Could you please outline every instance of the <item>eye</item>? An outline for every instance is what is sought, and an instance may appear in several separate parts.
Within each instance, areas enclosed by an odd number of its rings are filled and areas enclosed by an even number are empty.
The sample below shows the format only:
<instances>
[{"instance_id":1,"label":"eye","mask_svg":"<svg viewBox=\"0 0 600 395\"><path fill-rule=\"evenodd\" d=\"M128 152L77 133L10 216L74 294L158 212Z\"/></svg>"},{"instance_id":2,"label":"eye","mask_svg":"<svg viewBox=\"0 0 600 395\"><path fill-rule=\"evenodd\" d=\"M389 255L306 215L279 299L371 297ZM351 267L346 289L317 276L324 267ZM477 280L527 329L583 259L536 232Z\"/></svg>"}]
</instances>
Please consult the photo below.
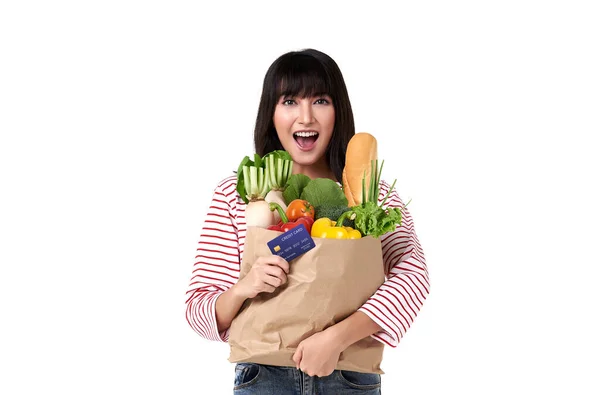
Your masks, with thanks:
<instances>
[{"instance_id":1,"label":"eye","mask_svg":"<svg viewBox=\"0 0 600 395\"><path fill-rule=\"evenodd\" d=\"M285 106L287 106L295 104L295 101L292 99L283 99L282 104Z\"/></svg>"},{"instance_id":2,"label":"eye","mask_svg":"<svg viewBox=\"0 0 600 395\"><path fill-rule=\"evenodd\" d=\"M315 104L329 104L329 101L326 99L324 98L320 98L315 101Z\"/></svg>"}]
</instances>

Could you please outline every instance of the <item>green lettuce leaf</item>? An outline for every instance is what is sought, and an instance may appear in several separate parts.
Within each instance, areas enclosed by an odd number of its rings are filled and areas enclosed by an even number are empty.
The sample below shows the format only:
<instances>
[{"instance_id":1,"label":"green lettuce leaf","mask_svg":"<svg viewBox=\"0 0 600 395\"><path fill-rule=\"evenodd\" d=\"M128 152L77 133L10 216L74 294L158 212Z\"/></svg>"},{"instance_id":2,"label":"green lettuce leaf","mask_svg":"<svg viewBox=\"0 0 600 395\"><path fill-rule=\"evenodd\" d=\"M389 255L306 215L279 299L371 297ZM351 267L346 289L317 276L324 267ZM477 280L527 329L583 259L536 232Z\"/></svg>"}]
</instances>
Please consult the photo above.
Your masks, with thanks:
<instances>
[{"instance_id":1,"label":"green lettuce leaf","mask_svg":"<svg viewBox=\"0 0 600 395\"><path fill-rule=\"evenodd\" d=\"M292 200L299 199L304 189L308 184L311 180L309 177L303 174L292 174L288 179L285 188L283 192L283 197L286 204L288 206Z\"/></svg>"},{"instance_id":2,"label":"green lettuce leaf","mask_svg":"<svg viewBox=\"0 0 600 395\"><path fill-rule=\"evenodd\" d=\"M332 205L341 205L348 206L348 201L339 185L333 180L325 178L317 178L311 180L304 188L300 196L301 199L306 200L314 206L327 204Z\"/></svg>"},{"instance_id":3,"label":"green lettuce leaf","mask_svg":"<svg viewBox=\"0 0 600 395\"><path fill-rule=\"evenodd\" d=\"M396 226L401 224L402 216L400 208L390 208L384 209L377 205L377 203L369 201L361 205L350 208L356 213L355 224L355 228L361 232L363 236L372 236L377 238L396 229Z\"/></svg>"}]
</instances>

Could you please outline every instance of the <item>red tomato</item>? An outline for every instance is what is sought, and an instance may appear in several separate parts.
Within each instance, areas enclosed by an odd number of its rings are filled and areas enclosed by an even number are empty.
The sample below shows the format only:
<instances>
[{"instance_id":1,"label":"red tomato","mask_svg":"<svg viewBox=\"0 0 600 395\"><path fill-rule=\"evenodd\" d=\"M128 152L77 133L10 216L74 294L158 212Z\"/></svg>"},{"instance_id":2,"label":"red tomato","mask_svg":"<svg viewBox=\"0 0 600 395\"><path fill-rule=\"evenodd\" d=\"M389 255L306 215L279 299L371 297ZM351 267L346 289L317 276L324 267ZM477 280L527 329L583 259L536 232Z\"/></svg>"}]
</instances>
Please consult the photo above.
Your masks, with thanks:
<instances>
[{"instance_id":1,"label":"red tomato","mask_svg":"<svg viewBox=\"0 0 600 395\"><path fill-rule=\"evenodd\" d=\"M292 222L299 218L304 217L309 217L314 219L314 208L308 201L300 199L296 199L291 201L286 210L286 215L289 221Z\"/></svg>"}]
</instances>

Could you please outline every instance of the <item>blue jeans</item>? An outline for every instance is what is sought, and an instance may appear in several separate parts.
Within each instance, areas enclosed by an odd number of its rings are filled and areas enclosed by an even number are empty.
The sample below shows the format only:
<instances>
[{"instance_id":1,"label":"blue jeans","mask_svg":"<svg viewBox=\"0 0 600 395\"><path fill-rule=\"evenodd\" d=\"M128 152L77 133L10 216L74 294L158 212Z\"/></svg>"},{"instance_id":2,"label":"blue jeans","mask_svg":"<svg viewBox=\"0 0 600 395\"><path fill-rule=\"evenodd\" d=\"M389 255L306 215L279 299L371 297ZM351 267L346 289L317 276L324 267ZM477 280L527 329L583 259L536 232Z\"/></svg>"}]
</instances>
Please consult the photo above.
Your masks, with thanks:
<instances>
[{"instance_id":1,"label":"blue jeans","mask_svg":"<svg viewBox=\"0 0 600 395\"><path fill-rule=\"evenodd\" d=\"M235 367L234 395L347 395L356 394L365 395L380 395L381 379L379 374L371 373L363 373L339 370L335 370L331 375L324 377L312 377L293 367L285 367L264 365L252 363L238 363Z\"/></svg>"}]
</instances>

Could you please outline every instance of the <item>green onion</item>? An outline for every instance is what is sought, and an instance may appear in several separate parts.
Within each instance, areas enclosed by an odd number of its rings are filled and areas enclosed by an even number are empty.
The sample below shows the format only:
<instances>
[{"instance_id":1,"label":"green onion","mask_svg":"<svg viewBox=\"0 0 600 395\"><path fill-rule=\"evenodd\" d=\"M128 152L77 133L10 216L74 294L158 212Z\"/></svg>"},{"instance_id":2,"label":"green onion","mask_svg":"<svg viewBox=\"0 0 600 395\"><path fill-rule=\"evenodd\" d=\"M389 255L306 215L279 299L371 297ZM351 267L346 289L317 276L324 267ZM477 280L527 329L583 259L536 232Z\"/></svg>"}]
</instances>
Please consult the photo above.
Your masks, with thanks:
<instances>
[{"instance_id":1,"label":"green onion","mask_svg":"<svg viewBox=\"0 0 600 395\"><path fill-rule=\"evenodd\" d=\"M366 174L366 169L363 174L362 185L362 200L360 200L364 203L367 201L365 184Z\"/></svg>"},{"instance_id":2,"label":"green onion","mask_svg":"<svg viewBox=\"0 0 600 395\"><path fill-rule=\"evenodd\" d=\"M377 160L371 160L371 176L370 178L368 192L366 186L366 169L363 176L362 185L362 203L373 202L377 204L378 199L380 191L380 187L381 177L384 161L382 159L380 166ZM383 207L396 183L396 179L392 184L382 202L379 206Z\"/></svg>"},{"instance_id":3,"label":"green onion","mask_svg":"<svg viewBox=\"0 0 600 395\"><path fill-rule=\"evenodd\" d=\"M383 207L395 185L396 181L396 178L390 187L387 194L386 195L383 200L381 204L380 203L380 207L384 208Z\"/></svg>"}]
</instances>

